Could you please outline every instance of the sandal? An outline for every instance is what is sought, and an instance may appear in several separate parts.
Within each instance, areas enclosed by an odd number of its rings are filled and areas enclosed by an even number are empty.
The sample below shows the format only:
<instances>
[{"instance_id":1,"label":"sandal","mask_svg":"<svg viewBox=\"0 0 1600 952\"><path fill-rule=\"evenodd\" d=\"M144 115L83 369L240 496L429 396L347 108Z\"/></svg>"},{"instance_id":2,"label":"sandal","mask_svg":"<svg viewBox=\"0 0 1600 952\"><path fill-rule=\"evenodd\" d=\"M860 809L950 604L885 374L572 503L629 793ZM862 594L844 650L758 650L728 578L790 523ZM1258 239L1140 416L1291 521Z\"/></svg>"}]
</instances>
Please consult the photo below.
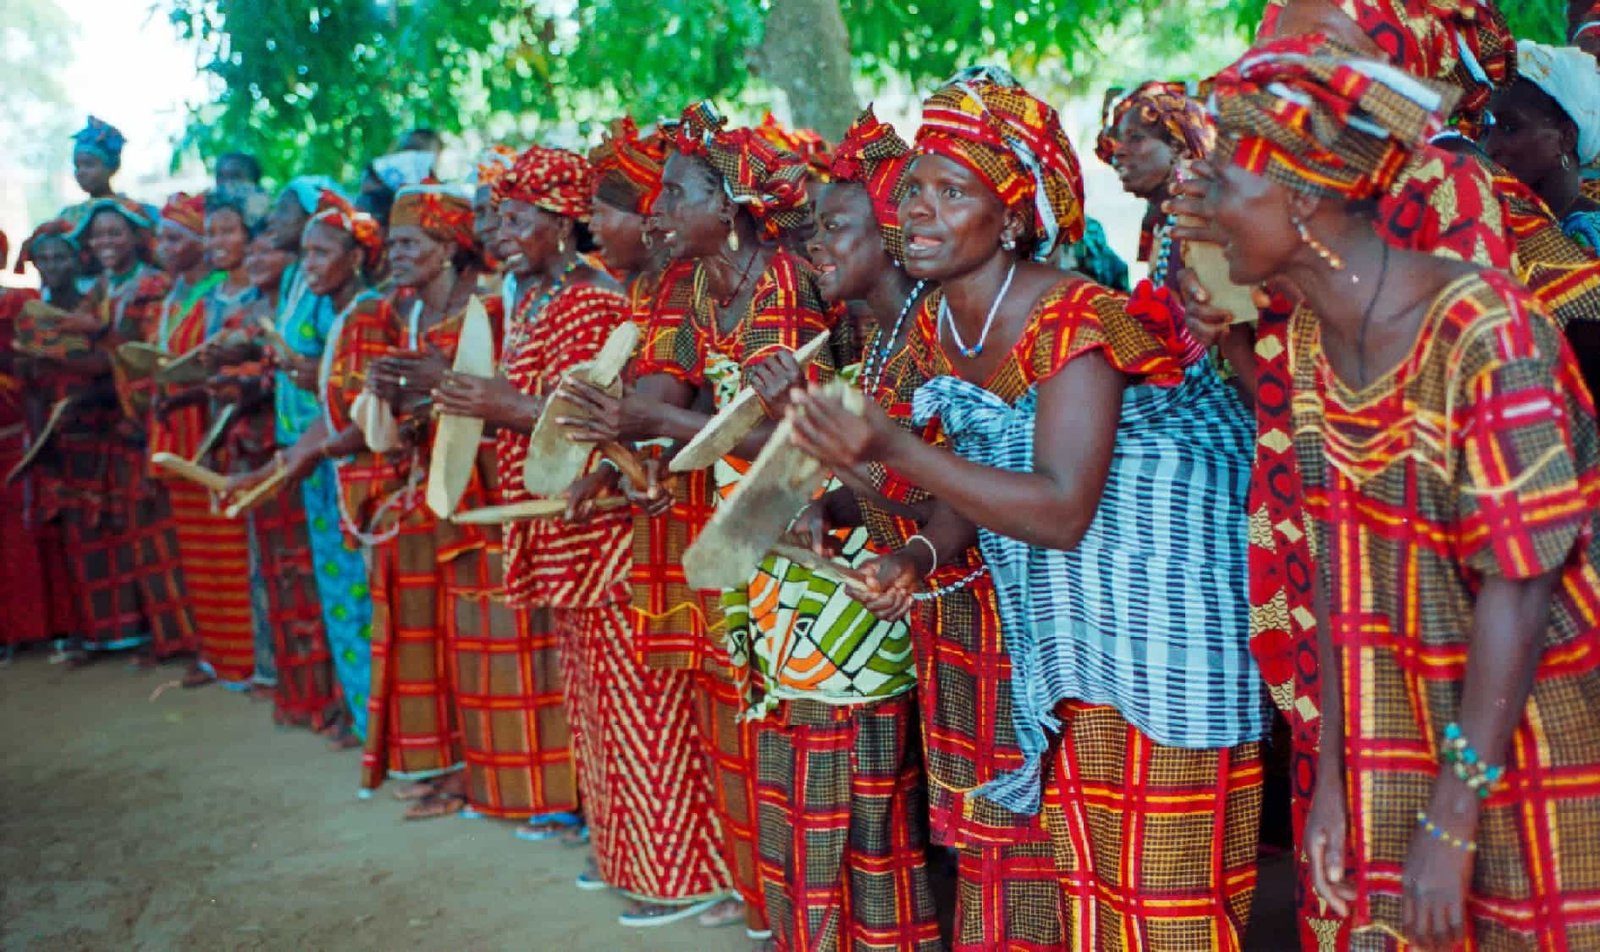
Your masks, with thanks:
<instances>
[{"instance_id":1,"label":"sandal","mask_svg":"<svg viewBox=\"0 0 1600 952\"><path fill-rule=\"evenodd\" d=\"M584 870L575 878L575 887L582 891L603 891L612 888L601 878L596 863L591 858L586 865Z\"/></svg>"},{"instance_id":2,"label":"sandal","mask_svg":"<svg viewBox=\"0 0 1600 952\"><path fill-rule=\"evenodd\" d=\"M189 689L203 687L213 683L216 679L213 675L201 668L196 667L189 670L181 680L182 687Z\"/></svg>"},{"instance_id":3,"label":"sandal","mask_svg":"<svg viewBox=\"0 0 1600 952\"><path fill-rule=\"evenodd\" d=\"M669 904L635 901L629 910L618 916L618 924L625 927L636 928L650 928L674 923L703 913L722 901L719 897L685 904Z\"/></svg>"},{"instance_id":4,"label":"sandal","mask_svg":"<svg viewBox=\"0 0 1600 952\"><path fill-rule=\"evenodd\" d=\"M583 818L577 814L570 811L531 816L524 825L519 825L514 831L514 835L517 839L527 842L540 842L563 837L568 833L583 827Z\"/></svg>"},{"instance_id":5,"label":"sandal","mask_svg":"<svg viewBox=\"0 0 1600 952\"><path fill-rule=\"evenodd\" d=\"M403 802L425 800L435 796L438 792L436 785L429 781L418 781L396 789L392 794L395 799Z\"/></svg>"},{"instance_id":6,"label":"sandal","mask_svg":"<svg viewBox=\"0 0 1600 952\"><path fill-rule=\"evenodd\" d=\"M466 806L466 798L453 794L437 794L415 802L406 811L403 816L404 820L411 821L431 819L456 815Z\"/></svg>"}]
</instances>

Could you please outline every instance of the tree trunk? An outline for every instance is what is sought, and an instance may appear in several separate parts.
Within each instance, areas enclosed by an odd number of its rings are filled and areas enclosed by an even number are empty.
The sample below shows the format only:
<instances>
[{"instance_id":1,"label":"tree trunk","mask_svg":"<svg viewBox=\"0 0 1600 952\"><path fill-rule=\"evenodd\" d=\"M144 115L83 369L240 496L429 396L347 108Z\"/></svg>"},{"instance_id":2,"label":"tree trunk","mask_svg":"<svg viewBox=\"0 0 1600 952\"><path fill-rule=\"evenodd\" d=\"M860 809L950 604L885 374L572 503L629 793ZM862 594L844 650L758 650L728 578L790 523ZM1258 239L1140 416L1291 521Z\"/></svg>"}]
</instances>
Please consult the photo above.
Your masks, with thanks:
<instances>
[{"instance_id":1,"label":"tree trunk","mask_svg":"<svg viewBox=\"0 0 1600 952\"><path fill-rule=\"evenodd\" d=\"M773 0L764 25L764 39L756 57L757 71L786 94L795 126L813 129L832 142L839 141L861 110L851 81L852 69L849 35L837 0Z\"/></svg>"}]
</instances>

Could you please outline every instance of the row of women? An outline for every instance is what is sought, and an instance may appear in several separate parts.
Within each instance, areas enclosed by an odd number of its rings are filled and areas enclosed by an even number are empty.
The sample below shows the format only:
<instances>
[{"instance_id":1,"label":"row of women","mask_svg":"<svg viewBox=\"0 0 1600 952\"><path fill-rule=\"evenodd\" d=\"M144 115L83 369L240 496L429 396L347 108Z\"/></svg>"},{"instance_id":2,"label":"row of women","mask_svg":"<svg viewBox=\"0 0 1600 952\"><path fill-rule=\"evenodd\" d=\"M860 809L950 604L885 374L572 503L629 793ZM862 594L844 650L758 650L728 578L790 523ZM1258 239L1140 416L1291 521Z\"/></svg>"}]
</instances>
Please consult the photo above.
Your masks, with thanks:
<instances>
[{"instance_id":1,"label":"row of women","mask_svg":"<svg viewBox=\"0 0 1600 952\"><path fill-rule=\"evenodd\" d=\"M590 156L540 146L490 155L469 194L437 183L400 188L385 226L327 189L289 188L269 216L250 190L174 199L158 214L107 196L27 243L56 313L21 368L66 408L36 482L60 533L84 649L148 643L154 657L199 650L198 680L273 683L282 716L320 726L342 718L364 742L363 791L395 779L413 814L523 818L519 836L588 845L593 861L575 885L625 896L624 926L744 921L752 940L781 949L1241 949L1255 889L1265 741L1278 707L1290 728L1301 934L1305 949L1600 949L1600 583L1600 442L1587 370L1600 358L1599 207L1582 174L1600 153L1600 71L1587 52L1516 42L1488 0L1281 0L1270 4L1255 47L1199 88L1152 82L1113 102L1100 146L1130 191L1149 199L1146 280L1127 295L1052 263L1086 229L1080 166L1055 112L1001 69L970 68L931 93L910 143L867 111L831 151L808 136L729 125L708 102L644 131L624 118ZM800 512L780 512L790 542L729 590L692 589L684 556L728 500L788 499L755 461L789 453L817 459L833 476ZM670 466L720 408L756 403L761 419L709 469ZM209 379L185 388L129 371L114 355L129 341L200 356ZM927 870L930 842L959 856L953 923L943 930ZM217 496L149 463L162 451L232 474ZM640 341L610 385L607 341L631 324ZM543 487L572 452L584 459L566 490ZM73 270L86 252L102 272L80 295ZM754 521L718 531L770 546ZM162 271L139 257L154 231ZM1198 262L1218 245L1226 274Z\"/></svg>"}]
</instances>

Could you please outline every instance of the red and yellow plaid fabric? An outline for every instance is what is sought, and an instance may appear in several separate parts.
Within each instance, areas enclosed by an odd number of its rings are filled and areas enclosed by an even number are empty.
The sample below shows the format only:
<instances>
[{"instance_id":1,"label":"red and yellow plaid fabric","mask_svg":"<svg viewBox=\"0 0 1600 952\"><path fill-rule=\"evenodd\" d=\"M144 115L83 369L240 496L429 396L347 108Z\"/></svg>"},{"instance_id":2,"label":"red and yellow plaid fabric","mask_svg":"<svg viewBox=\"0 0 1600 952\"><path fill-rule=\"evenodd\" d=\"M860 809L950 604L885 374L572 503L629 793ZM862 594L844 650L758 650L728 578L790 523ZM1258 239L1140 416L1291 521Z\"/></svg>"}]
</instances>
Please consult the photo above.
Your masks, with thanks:
<instances>
[{"instance_id":1,"label":"red and yellow plaid fabric","mask_svg":"<svg viewBox=\"0 0 1600 952\"><path fill-rule=\"evenodd\" d=\"M1331 4L1351 18L1395 64L1421 78L1441 79L1450 74L1458 62L1460 54L1457 38L1459 34L1472 32L1486 15L1484 10L1491 5L1481 0L1330 0ZM1278 21L1289 0L1268 0L1257 36L1258 43L1276 37Z\"/></svg>"},{"instance_id":2,"label":"red and yellow plaid fabric","mask_svg":"<svg viewBox=\"0 0 1600 952\"><path fill-rule=\"evenodd\" d=\"M931 952L944 948L926 870L926 815L914 696L903 696L861 705L839 706L804 700L785 700L764 722L758 736L761 871L768 915L777 949L801 951L835 949Z\"/></svg>"},{"instance_id":3,"label":"red and yellow plaid fabric","mask_svg":"<svg viewBox=\"0 0 1600 952\"><path fill-rule=\"evenodd\" d=\"M64 218L55 218L40 224L20 246L13 273L20 274L25 273L25 265L32 260L39 240L49 237L58 237L72 243L71 235L74 228L73 223ZM72 247L76 250L77 246L73 242Z\"/></svg>"},{"instance_id":4,"label":"red and yellow plaid fabric","mask_svg":"<svg viewBox=\"0 0 1600 952\"><path fill-rule=\"evenodd\" d=\"M1237 952L1242 949L1256 883L1257 840L1263 777L1258 742L1222 750L1191 750L1158 745L1125 721L1114 708L1066 701L1056 709L1064 727L1045 794L1044 817L1054 843L1071 947L1109 952L1186 952L1197 949Z\"/></svg>"},{"instance_id":5,"label":"red and yellow plaid fabric","mask_svg":"<svg viewBox=\"0 0 1600 952\"><path fill-rule=\"evenodd\" d=\"M165 273L140 263L133 276L114 289L109 288L105 275L91 293L87 304L80 303L80 308L91 308L100 315L103 323L111 328L115 337L127 341L157 343L165 300L172 287L172 281ZM149 422L149 409L155 385L152 379L130 381L115 364L112 375L119 403L127 420L123 428L125 432L143 434Z\"/></svg>"},{"instance_id":6,"label":"red and yellow plaid fabric","mask_svg":"<svg viewBox=\"0 0 1600 952\"><path fill-rule=\"evenodd\" d=\"M847 131L845 138L834 152L828 168L830 176L835 182L855 182L865 187L871 201L885 248L895 261L903 262L905 255L904 237L899 224L897 187L912 155L911 147L898 135L893 126L878 120L870 104Z\"/></svg>"},{"instance_id":7,"label":"red and yellow plaid fabric","mask_svg":"<svg viewBox=\"0 0 1600 952\"><path fill-rule=\"evenodd\" d=\"M753 130L761 137L781 149L799 156L806 164L811 172L819 176L824 181L829 181L831 172L831 152L827 141L821 134L811 129L798 128L792 129L782 124L769 110Z\"/></svg>"},{"instance_id":8,"label":"red and yellow plaid fabric","mask_svg":"<svg viewBox=\"0 0 1600 952\"><path fill-rule=\"evenodd\" d=\"M317 208L307 226L323 225L348 234L363 251L365 265L370 268L382 259L384 248L384 238L381 224L371 215L357 210L350 202L331 190L323 190L319 196Z\"/></svg>"},{"instance_id":9,"label":"red and yellow plaid fabric","mask_svg":"<svg viewBox=\"0 0 1600 952\"><path fill-rule=\"evenodd\" d=\"M0 602L7 606L7 622L0 634L0 645L13 645L39 641L59 632L64 635L69 631L52 628L51 591L47 584L45 555L39 533L30 525L29 486L27 480L18 480L0 487ZM20 461L26 451L26 429L19 420L0 427L0 466L7 472Z\"/></svg>"},{"instance_id":10,"label":"red and yellow plaid fabric","mask_svg":"<svg viewBox=\"0 0 1600 952\"><path fill-rule=\"evenodd\" d=\"M1171 144L1184 158L1203 159L1208 157L1215 145L1216 132L1215 123L1202 101L1191 97L1185 83L1152 81L1143 84L1124 96L1110 101L1102 119L1102 127L1096 141L1096 154L1103 161L1110 164L1117 144L1117 131L1124 117L1135 110L1142 121L1164 132Z\"/></svg>"},{"instance_id":11,"label":"red and yellow plaid fabric","mask_svg":"<svg viewBox=\"0 0 1600 952\"><path fill-rule=\"evenodd\" d=\"M1495 168L1494 187L1504 204L1506 219L1516 247L1516 273L1560 327L1566 328L1575 323L1600 323L1600 259L1566 235L1541 199L1519 180L1502 169Z\"/></svg>"},{"instance_id":12,"label":"red and yellow plaid fabric","mask_svg":"<svg viewBox=\"0 0 1600 952\"><path fill-rule=\"evenodd\" d=\"M204 193L192 195L184 192L177 192L170 196L160 211L161 221L175 224L189 231L196 237L202 237L205 231L204 224L206 197Z\"/></svg>"},{"instance_id":13,"label":"red and yellow plaid fabric","mask_svg":"<svg viewBox=\"0 0 1600 952\"><path fill-rule=\"evenodd\" d=\"M1352 394L1328 369L1315 320L1297 315L1292 328L1295 446L1302 463L1315 552L1331 577L1330 636L1341 659L1350 882L1357 888L1353 927L1393 932L1400 924L1402 877L1418 810L1426 808L1439 768L1442 725L1456 719L1470 653L1477 594L1488 576L1522 580L1559 572L1529 699L1506 754L1506 776L1483 806L1468 910L1478 950L1584 948L1600 942L1600 867L1559 845L1593 841L1600 833L1600 691L1600 541L1594 515L1600 508L1600 445L1591 398L1563 339L1522 287L1500 272L1484 271L1452 282L1433 302L1412 352L1378 387Z\"/></svg>"},{"instance_id":14,"label":"red and yellow plaid fabric","mask_svg":"<svg viewBox=\"0 0 1600 952\"><path fill-rule=\"evenodd\" d=\"M647 214L660 187L662 171L671 146L669 137L658 127L643 136L631 117L625 116L612 124L605 139L590 152L589 159L595 171L596 195L622 209L641 215Z\"/></svg>"},{"instance_id":15,"label":"red and yellow plaid fabric","mask_svg":"<svg viewBox=\"0 0 1600 952\"><path fill-rule=\"evenodd\" d=\"M467 781L466 794L471 808L485 815L512 819L579 809L570 733L564 707L560 658L550 610L514 608L505 603L502 557L498 543L487 548L459 555L444 567L445 633L451 656Z\"/></svg>"},{"instance_id":16,"label":"red and yellow plaid fabric","mask_svg":"<svg viewBox=\"0 0 1600 952\"><path fill-rule=\"evenodd\" d=\"M564 674L566 703L578 776L595 861L604 882L631 897L655 902L685 902L727 894L730 884L729 872L722 862L711 781L695 739L692 680L690 672L653 670L638 662L627 648L633 636L628 610L617 604L592 608L554 610Z\"/></svg>"},{"instance_id":17,"label":"red and yellow plaid fabric","mask_svg":"<svg viewBox=\"0 0 1600 952\"><path fill-rule=\"evenodd\" d=\"M751 128L726 129L726 120L708 100L686 108L674 133L677 151L704 159L723 179L734 202L746 208L771 238L804 224L810 216L810 200L806 187L807 167L803 158Z\"/></svg>"},{"instance_id":18,"label":"red and yellow plaid fabric","mask_svg":"<svg viewBox=\"0 0 1600 952\"><path fill-rule=\"evenodd\" d=\"M461 733L453 691L453 677L442 624L444 610L440 598L447 585L432 528L405 526L393 540L370 548L370 584L373 604L371 685L368 703L368 729L362 761L362 789L376 789L387 776L411 781L455 771L462 766Z\"/></svg>"},{"instance_id":19,"label":"red and yellow plaid fabric","mask_svg":"<svg viewBox=\"0 0 1600 952\"><path fill-rule=\"evenodd\" d=\"M709 661L703 671L694 675L693 701L698 745L712 780L715 812L721 829L720 847L724 866L729 870L734 887L760 923L766 922L757 853L757 722L742 717L742 697L731 670Z\"/></svg>"},{"instance_id":20,"label":"red and yellow plaid fabric","mask_svg":"<svg viewBox=\"0 0 1600 952\"><path fill-rule=\"evenodd\" d=\"M520 155L510 169L495 178L491 191L495 202L514 200L535 206L549 212L587 222L593 192L594 170L584 157L570 151L533 145Z\"/></svg>"},{"instance_id":21,"label":"red and yellow plaid fabric","mask_svg":"<svg viewBox=\"0 0 1600 952\"><path fill-rule=\"evenodd\" d=\"M208 318L205 297L206 285L220 283L220 278L213 277L198 287L190 289L176 289L168 294L162 303L160 325L168 329L166 339L152 341L172 355L182 355L205 342ZM207 424L207 406L201 403L172 410L163 417L152 414L148 426L149 446L151 453L166 452L191 460L200 447ZM152 467L152 473L170 483L185 482L162 468ZM165 387L170 396L186 387Z\"/></svg>"},{"instance_id":22,"label":"red and yellow plaid fabric","mask_svg":"<svg viewBox=\"0 0 1600 952\"><path fill-rule=\"evenodd\" d=\"M707 353L716 353L732 359L746 369L780 350L795 350L825 330L833 329L833 315L816 289L815 273L805 262L781 246L774 253L765 272L755 282L749 308L738 324L726 331L719 327L704 282L703 272L697 264L691 286L691 315L672 337L673 361L679 368L695 368L703 375ZM830 375L836 367L831 342L812 364L812 376Z\"/></svg>"},{"instance_id":23,"label":"red and yellow plaid fabric","mask_svg":"<svg viewBox=\"0 0 1600 952\"><path fill-rule=\"evenodd\" d=\"M505 530L507 588L513 604L562 608L584 608L627 601L633 515L624 508L602 512L583 525L568 525L556 519L510 523ZM543 397L555 391L563 374L596 355L613 329L628 318L628 305L622 294L587 283L566 286L537 314L528 313L537 296L531 292L524 295L507 331L508 346L501 365L510 382L523 392ZM524 471L530 436L503 429L496 435L500 493L508 504L533 499L525 487Z\"/></svg>"},{"instance_id":24,"label":"red and yellow plaid fabric","mask_svg":"<svg viewBox=\"0 0 1600 952\"><path fill-rule=\"evenodd\" d=\"M461 250L472 251L477 249L472 204L469 199L439 186L418 185L405 187L397 191L390 215L389 227L416 226Z\"/></svg>"},{"instance_id":25,"label":"red and yellow plaid fabric","mask_svg":"<svg viewBox=\"0 0 1600 952\"><path fill-rule=\"evenodd\" d=\"M190 482L173 482L166 491L171 507L171 522L176 531L178 554L191 611L198 631L200 660L211 666L216 677L225 682L246 682L254 672L254 632L248 557L248 538L244 520L228 519L214 508L211 491Z\"/></svg>"},{"instance_id":26,"label":"red and yellow plaid fabric","mask_svg":"<svg viewBox=\"0 0 1600 952\"><path fill-rule=\"evenodd\" d=\"M952 952L989 952L1000 948L1009 952L1059 952L1072 947L1067 938L1067 923L1053 845L1044 834L1040 818L1041 837L997 846L977 845L962 847L959 852L956 903L950 946Z\"/></svg>"},{"instance_id":27,"label":"red and yellow plaid fabric","mask_svg":"<svg viewBox=\"0 0 1600 952\"><path fill-rule=\"evenodd\" d=\"M267 586L268 619L278 677L275 693L276 718L279 722L306 725L318 730L330 723L340 706L317 586L302 494L291 491L275 494L251 512L249 524L256 535L262 574Z\"/></svg>"}]
</instances>

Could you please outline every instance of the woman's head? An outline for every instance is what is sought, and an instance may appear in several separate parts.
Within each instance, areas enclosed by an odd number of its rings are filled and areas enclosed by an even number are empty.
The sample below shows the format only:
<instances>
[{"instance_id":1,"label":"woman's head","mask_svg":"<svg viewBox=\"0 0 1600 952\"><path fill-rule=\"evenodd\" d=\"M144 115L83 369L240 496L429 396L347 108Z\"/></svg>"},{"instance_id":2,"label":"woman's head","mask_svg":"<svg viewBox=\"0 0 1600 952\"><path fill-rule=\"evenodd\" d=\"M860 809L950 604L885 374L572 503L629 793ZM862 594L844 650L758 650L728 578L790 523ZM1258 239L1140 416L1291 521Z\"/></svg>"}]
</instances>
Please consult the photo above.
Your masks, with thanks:
<instances>
[{"instance_id":1,"label":"woman's head","mask_svg":"<svg viewBox=\"0 0 1600 952\"><path fill-rule=\"evenodd\" d=\"M335 294L360 279L363 272L375 269L382 255L383 243L381 229L372 217L353 208L350 203L335 193L325 191L301 238L302 270L309 290L314 294L324 296Z\"/></svg>"},{"instance_id":2,"label":"woman's head","mask_svg":"<svg viewBox=\"0 0 1600 952\"><path fill-rule=\"evenodd\" d=\"M500 220L493 193L494 182L514 165L517 155L516 150L504 145L495 145L485 151L478 160L473 205L475 239L485 252L486 264L495 265L506 260L516 253L514 248L509 248L499 238Z\"/></svg>"},{"instance_id":3,"label":"woman's head","mask_svg":"<svg viewBox=\"0 0 1600 952\"><path fill-rule=\"evenodd\" d=\"M579 251L581 223L588 219L593 188L593 169L585 158L570 151L534 145L521 154L513 166L495 181L493 192L500 218L500 237L522 254L525 269L544 272L569 254Z\"/></svg>"},{"instance_id":4,"label":"woman's head","mask_svg":"<svg viewBox=\"0 0 1600 952\"><path fill-rule=\"evenodd\" d=\"M221 188L208 194L206 198L205 235L206 253L209 263L214 269L231 272L243 266L247 246L253 237L262 231L266 224L268 205L266 193L248 183Z\"/></svg>"},{"instance_id":5,"label":"woman's head","mask_svg":"<svg viewBox=\"0 0 1600 952\"><path fill-rule=\"evenodd\" d=\"M192 195L180 192L172 195L161 210L157 236L157 259L162 268L171 274L177 275L199 268L206 263L205 220L206 200L204 194Z\"/></svg>"},{"instance_id":6,"label":"woman's head","mask_svg":"<svg viewBox=\"0 0 1600 952\"><path fill-rule=\"evenodd\" d=\"M1403 172L1413 152L1440 128L1458 93L1440 84L1423 83L1383 61L1348 59L1344 51L1315 38L1299 38L1272 42L1254 49L1214 79L1213 94L1219 130L1216 224L1229 236L1224 248L1234 283L1252 285L1287 271L1314 250L1319 229L1337 227L1347 216L1366 213Z\"/></svg>"},{"instance_id":7,"label":"woman's head","mask_svg":"<svg viewBox=\"0 0 1600 952\"><path fill-rule=\"evenodd\" d=\"M119 169L125 140L120 131L113 126L90 115L84 128L74 135L73 161L75 178L80 187L93 198L111 195L110 180Z\"/></svg>"},{"instance_id":8,"label":"woman's head","mask_svg":"<svg viewBox=\"0 0 1600 952\"><path fill-rule=\"evenodd\" d=\"M82 262L76 242L70 237L72 230L71 224L61 218L40 225L20 247L16 268L20 274L25 264L31 261L39 273L42 286L53 289L65 289L72 286L82 271Z\"/></svg>"},{"instance_id":9,"label":"woman's head","mask_svg":"<svg viewBox=\"0 0 1600 952\"><path fill-rule=\"evenodd\" d=\"M900 222L907 240L907 271L915 277L944 280L1000 251L1045 261L1059 244L1077 241L1084 229L1082 178L1075 152L1064 132L1054 109L1021 87L1008 73L993 67L978 67L960 73L923 103L923 123L915 139L917 156L901 187Z\"/></svg>"},{"instance_id":10,"label":"woman's head","mask_svg":"<svg viewBox=\"0 0 1600 952\"><path fill-rule=\"evenodd\" d=\"M472 205L464 196L437 186L406 187L398 193L392 212L387 244L390 273L399 286L416 288L427 285L447 269L463 271L477 263L479 259Z\"/></svg>"},{"instance_id":11,"label":"woman's head","mask_svg":"<svg viewBox=\"0 0 1600 952\"><path fill-rule=\"evenodd\" d=\"M1557 177L1578 178L1578 169L1600 156L1600 69L1592 56L1572 47L1557 48L1525 41L1518 48L1518 79L1495 93L1491 107L1493 120L1484 144L1491 158L1537 191Z\"/></svg>"},{"instance_id":12,"label":"woman's head","mask_svg":"<svg viewBox=\"0 0 1600 952\"><path fill-rule=\"evenodd\" d=\"M148 247L150 230L154 224L130 203L107 199L96 203L75 234L76 239L87 246L101 268L111 274L119 274L127 271L140 261Z\"/></svg>"},{"instance_id":13,"label":"woman's head","mask_svg":"<svg viewBox=\"0 0 1600 952\"><path fill-rule=\"evenodd\" d=\"M282 246L270 231L264 231L252 238L247 246L243 262L244 269L251 286L259 291L270 294L280 286L284 274L295 259L295 251Z\"/></svg>"},{"instance_id":14,"label":"woman's head","mask_svg":"<svg viewBox=\"0 0 1600 952\"><path fill-rule=\"evenodd\" d=\"M1097 147L1097 154L1117 171L1125 190L1140 198L1155 199L1163 194L1179 161L1207 158L1214 144L1215 129L1203 104L1190 97L1182 84L1150 81L1111 104Z\"/></svg>"},{"instance_id":15,"label":"woman's head","mask_svg":"<svg viewBox=\"0 0 1600 952\"><path fill-rule=\"evenodd\" d=\"M886 272L903 265L905 251L895 194L912 152L892 127L878 120L870 107L853 124L832 157L828 173L835 183L824 187L817 204L817 231L807 244L808 255L819 270L818 288L829 303L864 299Z\"/></svg>"},{"instance_id":16,"label":"woman's head","mask_svg":"<svg viewBox=\"0 0 1600 952\"><path fill-rule=\"evenodd\" d=\"M669 148L667 137L657 129L643 136L631 118L625 117L613 124L607 137L588 157L597 174L589 226L599 252L610 268L621 273L634 273L647 269L653 252L646 240L646 219L661 184L662 172Z\"/></svg>"}]
</instances>

